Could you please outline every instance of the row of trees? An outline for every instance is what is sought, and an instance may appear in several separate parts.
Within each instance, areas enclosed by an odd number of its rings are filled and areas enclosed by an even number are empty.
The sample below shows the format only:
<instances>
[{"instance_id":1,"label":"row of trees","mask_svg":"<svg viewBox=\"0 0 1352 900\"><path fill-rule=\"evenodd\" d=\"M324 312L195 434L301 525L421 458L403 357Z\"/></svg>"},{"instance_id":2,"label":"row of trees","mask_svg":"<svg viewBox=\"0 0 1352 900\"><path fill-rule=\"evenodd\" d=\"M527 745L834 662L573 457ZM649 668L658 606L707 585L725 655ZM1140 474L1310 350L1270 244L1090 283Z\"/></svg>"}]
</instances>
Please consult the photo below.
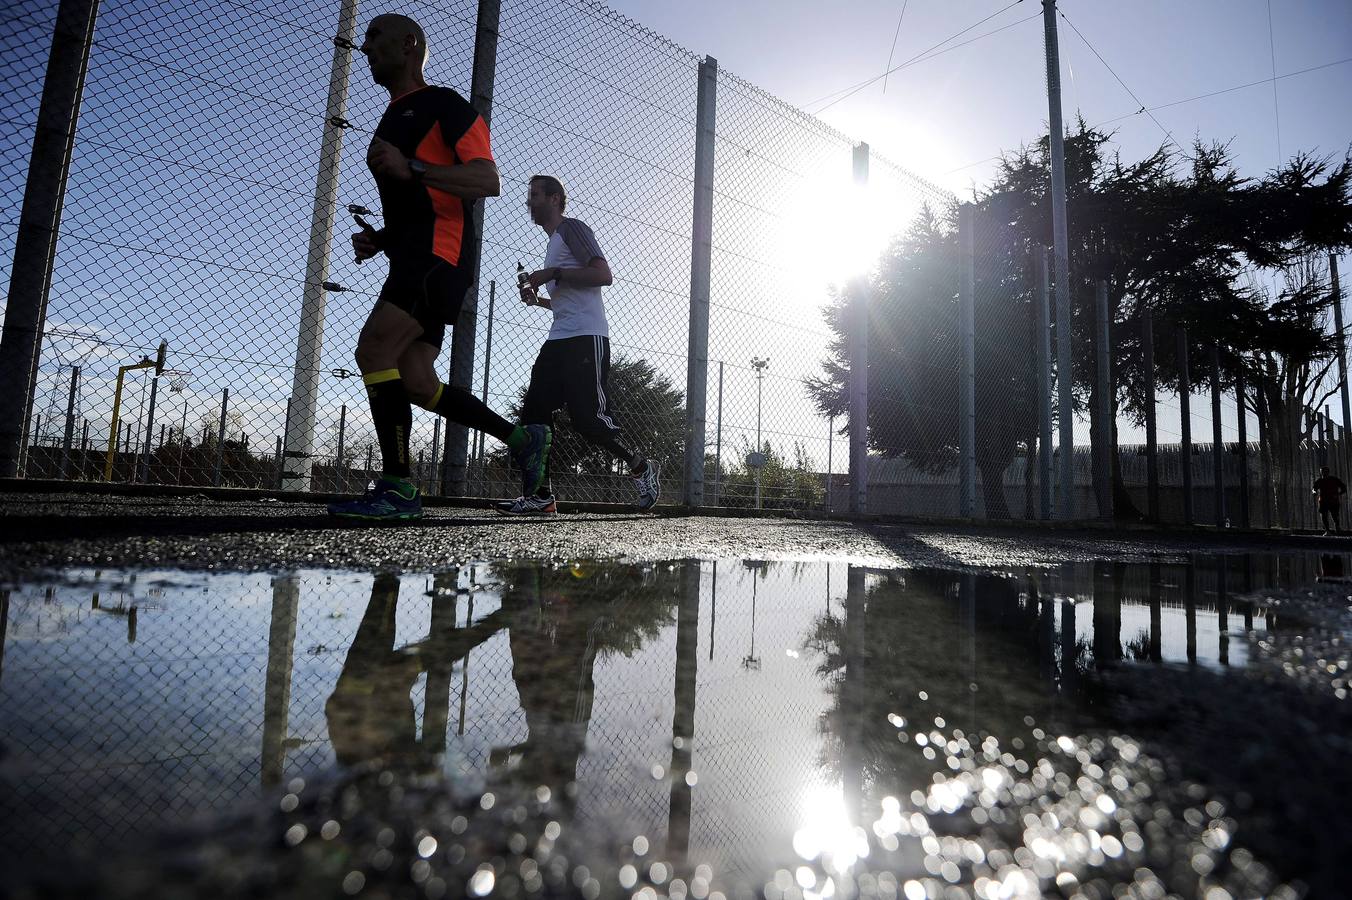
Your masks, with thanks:
<instances>
[{"instance_id":1,"label":"row of trees","mask_svg":"<svg viewBox=\"0 0 1352 900\"><path fill-rule=\"evenodd\" d=\"M1301 155L1259 179L1242 177L1227 145L1196 143L1187 155L1162 146L1147 158L1130 164L1107 149L1112 136L1080 121L1065 141L1075 409L1090 411L1091 441L1110 443L1115 509L1120 517L1140 517L1116 465L1118 417L1143 422L1147 392L1141 341L1143 316L1149 311L1155 323L1154 374L1159 390L1177 391L1181 368L1176 342L1161 337L1188 328L1191 371L1205 371L1213 341L1224 347L1222 384L1230 390L1240 374L1266 405L1273 458L1283 461L1311 433L1304 411L1321 406L1338 343L1330 325L1327 256L1352 245L1352 159ZM882 257L869 285L869 444L873 450L936 472L956 466L958 434L958 272L957 205L940 210L927 205ZM1036 259L1052 244L1048 139L1005 156L991 186L975 196L976 456L989 517L1009 517L1000 475L1019 453L1036 448L1038 396L1034 364ZM847 299L839 292L826 310L835 337L821 375L809 381L808 392L824 416L847 412ZM1111 385L1096 383L1095 291L1100 280L1109 286ZM1099 390L1109 390L1112 417L1101 422L1096 401Z\"/></svg>"}]
</instances>

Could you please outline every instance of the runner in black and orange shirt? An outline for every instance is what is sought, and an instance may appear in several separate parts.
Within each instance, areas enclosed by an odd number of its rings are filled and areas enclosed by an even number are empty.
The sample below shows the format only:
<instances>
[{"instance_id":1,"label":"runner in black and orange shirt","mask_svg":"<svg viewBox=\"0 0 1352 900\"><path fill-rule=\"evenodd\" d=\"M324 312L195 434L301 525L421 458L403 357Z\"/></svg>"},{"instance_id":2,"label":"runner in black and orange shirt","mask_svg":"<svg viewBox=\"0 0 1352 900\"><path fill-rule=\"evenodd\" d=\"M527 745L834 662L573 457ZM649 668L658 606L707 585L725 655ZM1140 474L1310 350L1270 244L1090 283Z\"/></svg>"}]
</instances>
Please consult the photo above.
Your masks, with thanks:
<instances>
[{"instance_id":1,"label":"runner in black and orange shirt","mask_svg":"<svg viewBox=\"0 0 1352 900\"><path fill-rule=\"evenodd\" d=\"M382 14L371 21L360 49L367 57L374 80L389 91L391 99L368 150L367 161L377 183L387 227L377 231L358 217L361 230L352 236L358 263L384 252L390 261L389 275L359 337L355 356L366 386L382 458L382 474L363 497L329 506L332 515L375 520L418 518L422 514L419 489L409 481L409 436L412 420L410 401L454 421L487 433L506 444L523 471L523 493L534 493L542 480L551 437L547 426L513 426L468 392L440 382L434 367L448 325L454 325L474 276L473 203L501 193L487 125L468 102L452 89L427 85L422 75L428 52L424 31L412 18Z\"/></svg>"}]
</instances>

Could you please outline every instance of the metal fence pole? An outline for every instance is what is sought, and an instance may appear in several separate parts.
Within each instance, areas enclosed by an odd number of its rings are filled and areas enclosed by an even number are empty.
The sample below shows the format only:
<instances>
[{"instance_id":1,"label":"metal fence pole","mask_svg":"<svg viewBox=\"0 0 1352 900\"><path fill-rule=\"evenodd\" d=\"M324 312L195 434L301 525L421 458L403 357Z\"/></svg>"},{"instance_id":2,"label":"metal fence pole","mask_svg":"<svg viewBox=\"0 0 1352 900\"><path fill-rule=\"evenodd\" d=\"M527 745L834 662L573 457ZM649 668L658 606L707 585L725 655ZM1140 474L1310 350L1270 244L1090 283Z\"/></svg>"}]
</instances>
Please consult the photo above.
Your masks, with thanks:
<instances>
[{"instance_id":1,"label":"metal fence pole","mask_svg":"<svg viewBox=\"0 0 1352 900\"><path fill-rule=\"evenodd\" d=\"M81 371L81 366L72 366L65 428L64 432L63 447L59 473L60 479L66 479L68 475L68 468L74 433L76 399L78 394Z\"/></svg>"},{"instance_id":2,"label":"metal fence pole","mask_svg":"<svg viewBox=\"0 0 1352 900\"><path fill-rule=\"evenodd\" d=\"M1239 471L1239 524L1241 528L1247 529L1251 527L1251 515L1250 506L1246 412L1247 400L1242 365L1236 366L1236 382L1235 389L1238 411L1238 420L1237 429L1238 433L1240 466Z\"/></svg>"},{"instance_id":3,"label":"metal fence pole","mask_svg":"<svg viewBox=\"0 0 1352 900\"><path fill-rule=\"evenodd\" d=\"M1329 254L1329 266L1331 282L1331 304L1333 308L1337 341L1339 382L1343 423L1344 430L1352 425L1352 400L1350 400L1346 355L1346 343L1337 255ZM1348 455L1346 445L1340 454L1341 475L1345 478L1352 469L1352 459Z\"/></svg>"},{"instance_id":4,"label":"metal fence pole","mask_svg":"<svg viewBox=\"0 0 1352 900\"><path fill-rule=\"evenodd\" d=\"M1058 361L1057 370L1060 428L1060 489L1059 516L1064 519L1075 518L1074 478L1073 381L1070 339L1072 313L1069 278L1068 237L1064 159L1064 135L1062 119L1058 40L1055 0L1044 0L1043 6L1049 121L1049 138L1054 259Z\"/></svg>"},{"instance_id":5,"label":"metal fence pole","mask_svg":"<svg viewBox=\"0 0 1352 900\"><path fill-rule=\"evenodd\" d=\"M690 283L690 294L686 394L685 462L683 501L688 507L703 506L709 318L712 252L713 186L715 171L715 133L718 65L716 59L706 56L701 62L698 70Z\"/></svg>"},{"instance_id":6,"label":"metal fence pole","mask_svg":"<svg viewBox=\"0 0 1352 900\"><path fill-rule=\"evenodd\" d=\"M213 478L213 485L219 487L221 483L225 442L229 395L229 387L223 389L220 416L218 429L216 455Z\"/></svg>"},{"instance_id":7,"label":"metal fence pole","mask_svg":"<svg viewBox=\"0 0 1352 900\"><path fill-rule=\"evenodd\" d=\"M345 492L346 488L345 466L344 461L346 420L347 409L346 404L341 404L340 409L340 416L334 465L335 481L335 490L339 493Z\"/></svg>"},{"instance_id":8,"label":"metal fence pole","mask_svg":"<svg viewBox=\"0 0 1352 900\"><path fill-rule=\"evenodd\" d=\"M714 476L713 503L716 507L720 505L721 469L721 445L724 377L724 362L720 360L719 365L717 408Z\"/></svg>"},{"instance_id":9,"label":"metal fence pole","mask_svg":"<svg viewBox=\"0 0 1352 900\"><path fill-rule=\"evenodd\" d=\"M1211 403L1213 443L1213 495L1214 523L1219 528L1225 528L1227 523L1224 476L1224 447L1221 417L1221 373L1219 344L1213 342L1211 349L1212 384L1211 389L1212 399Z\"/></svg>"},{"instance_id":10,"label":"metal fence pole","mask_svg":"<svg viewBox=\"0 0 1352 900\"><path fill-rule=\"evenodd\" d=\"M1160 521L1160 494L1158 460L1158 444L1156 398L1156 384L1153 349L1153 316L1148 308L1143 311L1141 321L1142 363L1145 380L1145 409L1147 480L1147 508L1149 521L1156 522Z\"/></svg>"},{"instance_id":11,"label":"metal fence pole","mask_svg":"<svg viewBox=\"0 0 1352 900\"><path fill-rule=\"evenodd\" d=\"M472 287L467 293L451 337L451 366L449 386L472 391L477 330L477 307L482 255L483 201L476 201L471 209L477 239L473 251L474 277ZM496 0L479 0L476 26L470 102L486 124L491 126L500 18L500 3ZM466 494L469 436L466 426L448 422L442 462L440 487L442 496L462 496Z\"/></svg>"},{"instance_id":12,"label":"metal fence pole","mask_svg":"<svg viewBox=\"0 0 1352 900\"><path fill-rule=\"evenodd\" d=\"M831 491L833 463L834 425L834 416L830 416L828 420L827 472L825 482L826 486L825 497L825 506L828 513L833 510Z\"/></svg>"},{"instance_id":13,"label":"metal fence pole","mask_svg":"<svg viewBox=\"0 0 1352 900\"><path fill-rule=\"evenodd\" d=\"M1052 417L1050 288L1049 279L1048 254L1045 249L1037 253L1038 303L1037 315L1038 333L1036 345L1037 355L1039 427L1038 470L1040 501L1040 517L1043 521L1052 519L1053 511Z\"/></svg>"},{"instance_id":14,"label":"metal fence pole","mask_svg":"<svg viewBox=\"0 0 1352 900\"><path fill-rule=\"evenodd\" d=\"M974 268L974 205L964 203L959 206L959 378L958 384L959 516L972 517L975 513L975 389L974 366L974 293L975 289Z\"/></svg>"},{"instance_id":15,"label":"metal fence pole","mask_svg":"<svg viewBox=\"0 0 1352 900\"><path fill-rule=\"evenodd\" d=\"M1180 446L1183 487L1183 516L1184 524L1192 525L1194 521L1194 508L1190 401L1191 395L1191 387L1189 374L1189 345L1186 327L1180 327L1177 336L1177 348L1179 372Z\"/></svg>"},{"instance_id":16,"label":"metal fence pole","mask_svg":"<svg viewBox=\"0 0 1352 900\"><path fill-rule=\"evenodd\" d=\"M335 218L343 134L347 124L345 118L351 57L358 0L342 0L334 49L313 207L293 374L292 394L293 406L287 424L283 456L294 460L293 467L283 475L283 489L308 490L310 485L326 302L325 282L329 273L329 254Z\"/></svg>"},{"instance_id":17,"label":"metal fence pole","mask_svg":"<svg viewBox=\"0 0 1352 900\"><path fill-rule=\"evenodd\" d=\"M868 472L867 436L868 432L868 345L869 341L868 294L865 278L857 277L851 280L849 290L850 321L849 346L849 407L850 513L861 514L867 512ZM870 152L866 142L854 146L853 157L854 183L861 188L868 183Z\"/></svg>"},{"instance_id":18,"label":"metal fence pole","mask_svg":"<svg viewBox=\"0 0 1352 900\"><path fill-rule=\"evenodd\" d=\"M140 459L140 469L139 480L145 483L149 482L150 461L153 450L152 443L154 432L154 428L159 376L155 375L151 377L150 395L148 405L145 435L145 447Z\"/></svg>"},{"instance_id":19,"label":"metal fence pole","mask_svg":"<svg viewBox=\"0 0 1352 900\"><path fill-rule=\"evenodd\" d=\"M488 401L489 386L492 358L495 309L496 281L490 279L488 320L486 327L486 336L484 360L481 394L481 401L486 405ZM483 432L479 432L477 442L477 450L476 457L479 461L481 466L484 458L486 437ZM450 423L446 426L448 430L447 439L449 442L449 435ZM434 471L437 469L434 452Z\"/></svg>"},{"instance_id":20,"label":"metal fence pole","mask_svg":"<svg viewBox=\"0 0 1352 900\"><path fill-rule=\"evenodd\" d=\"M1332 434L1331 419L1329 415L1329 408L1326 404L1322 413L1316 411L1316 418L1319 425L1320 440L1321 444L1319 458L1321 466L1331 465L1331 454Z\"/></svg>"},{"instance_id":21,"label":"metal fence pole","mask_svg":"<svg viewBox=\"0 0 1352 900\"><path fill-rule=\"evenodd\" d=\"M1271 528L1275 525L1274 518L1274 500L1272 480L1272 464L1267 417L1267 402L1261 378L1255 386L1255 410L1257 415L1259 452L1263 498L1264 523L1266 527Z\"/></svg>"},{"instance_id":22,"label":"metal fence pole","mask_svg":"<svg viewBox=\"0 0 1352 900\"><path fill-rule=\"evenodd\" d=\"M428 467L430 474L429 480L434 487L436 480L435 475L439 470L438 461L439 457L442 419L438 416L434 421L434 431L430 452L429 465Z\"/></svg>"},{"instance_id":23,"label":"metal fence pole","mask_svg":"<svg viewBox=\"0 0 1352 900\"><path fill-rule=\"evenodd\" d=\"M26 431L33 401L44 326L65 193L89 55L98 11L98 0L61 0L58 6L18 226L0 346L0 478L21 475Z\"/></svg>"},{"instance_id":24,"label":"metal fence pole","mask_svg":"<svg viewBox=\"0 0 1352 900\"><path fill-rule=\"evenodd\" d=\"M1114 424L1113 420L1114 392L1111 374L1110 323L1107 282L1100 280L1096 286L1096 324L1094 345L1096 358L1096 394L1100 432L1092 453L1096 463L1094 477L1099 518L1109 520L1113 519L1112 435Z\"/></svg>"}]
</instances>

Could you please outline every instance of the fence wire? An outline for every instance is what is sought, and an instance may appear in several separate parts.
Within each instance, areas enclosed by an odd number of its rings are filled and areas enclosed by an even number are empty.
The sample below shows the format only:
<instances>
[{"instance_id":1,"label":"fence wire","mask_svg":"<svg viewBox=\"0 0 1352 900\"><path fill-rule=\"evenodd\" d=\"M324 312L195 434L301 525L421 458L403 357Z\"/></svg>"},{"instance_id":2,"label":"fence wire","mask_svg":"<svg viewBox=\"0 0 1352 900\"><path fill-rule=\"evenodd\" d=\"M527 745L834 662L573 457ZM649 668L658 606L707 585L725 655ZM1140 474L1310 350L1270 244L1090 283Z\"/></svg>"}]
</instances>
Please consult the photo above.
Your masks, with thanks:
<instances>
[{"instance_id":1,"label":"fence wire","mask_svg":"<svg viewBox=\"0 0 1352 900\"><path fill-rule=\"evenodd\" d=\"M1074 321L1052 324L1045 407L1039 368L1041 239L1002 195L974 197L970 241L963 247L955 196L720 67L714 80L711 262L703 448L686 448L698 117L698 85L706 60L591 0L510 0L499 5L491 126L504 194L486 202L469 364L456 366L472 391L505 416L515 416L550 317L516 298L515 266L539 267L546 241L522 205L531 174L556 174L569 189L568 213L593 227L616 278L605 294L612 341L611 410L627 435L664 468L664 503L685 500L688 459L703 460L705 505L856 509L880 513L1001 519L1111 516L1242 524L1311 527L1317 515L1308 491L1322 461L1346 464L1341 430L1317 427L1302 398L1282 398L1281 422L1260 428L1252 376L1242 447L1231 365L1226 365L1220 449L1211 433L1209 345L1192 341L1191 450L1184 451L1181 405L1172 384L1158 387L1155 491L1151 489L1139 380L1144 358L1139 313L1114 296L1107 345L1100 347L1092 284L1073 261ZM304 0L104 0L92 40L23 449L25 477L354 492L380 471L380 457L352 350L386 273L384 262L354 263L348 206L381 213L363 152L387 101L352 45L336 48L350 68L341 120L325 121L341 4ZM8 101L0 121L0 273L9 278L55 14L52 3L16 0L0 16L1 71ZM425 26L431 50L427 79L469 95L481 9L475 0L418 1L407 10ZM583 442L560 412L552 463L562 499L629 502L634 494L624 466ZM415 409L411 446L414 477L434 493L459 446L443 420ZM507 497L517 489L501 444L472 435L463 493ZM306 284L318 175L326 159L338 166L323 284ZM855 382L867 384L867 459L852 483L850 405ZM1073 343L1073 408L1057 409L1056 343L1062 330ZM1098 425L1098 360L1109 354L1112 432ZM302 327L302 297L323 288L320 328ZM1071 484L1059 484L1061 423L1072 431ZM1155 359L1171 358L1175 325L1155 324ZM868 363L857 380L852 337L863 321ZM310 414L303 383L317 378L310 447L299 437ZM325 157L325 135L342 143L336 159ZM370 12L358 6L356 40ZM1193 492L1185 502L1184 455ZM164 345L163 373L151 365Z\"/></svg>"}]
</instances>

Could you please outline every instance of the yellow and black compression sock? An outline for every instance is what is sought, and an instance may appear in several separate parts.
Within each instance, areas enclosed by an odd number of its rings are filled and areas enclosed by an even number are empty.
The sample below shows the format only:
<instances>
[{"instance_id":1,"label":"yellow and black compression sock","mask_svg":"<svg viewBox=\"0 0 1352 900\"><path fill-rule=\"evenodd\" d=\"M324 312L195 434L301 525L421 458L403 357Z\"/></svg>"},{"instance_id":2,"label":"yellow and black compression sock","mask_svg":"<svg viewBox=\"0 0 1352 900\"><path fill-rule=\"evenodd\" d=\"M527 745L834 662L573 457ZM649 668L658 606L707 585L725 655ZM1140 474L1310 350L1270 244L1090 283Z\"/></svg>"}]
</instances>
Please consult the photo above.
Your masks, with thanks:
<instances>
[{"instance_id":1,"label":"yellow and black compression sock","mask_svg":"<svg viewBox=\"0 0 1352 900\"><path fill-rule=\"evenodd\" d=\"M515 426L493 411L479 399L464 389L441 384L425 408L451 421L485 433L507 444Z\"/></svg>"},{"instance_id":2,"label":"yellow and black compression sock","mask_svg":"<svg viewBox=\"0 0 1352 900\"><path fill-rule=\"evenodd\" d=\"M373 421L382 456L382 475L406 479L410 475L409 454L409 438L412 422L411 407L398 369L387 369L366 374L362 377L367 389Z\"/></svg>"}]
</instances>

